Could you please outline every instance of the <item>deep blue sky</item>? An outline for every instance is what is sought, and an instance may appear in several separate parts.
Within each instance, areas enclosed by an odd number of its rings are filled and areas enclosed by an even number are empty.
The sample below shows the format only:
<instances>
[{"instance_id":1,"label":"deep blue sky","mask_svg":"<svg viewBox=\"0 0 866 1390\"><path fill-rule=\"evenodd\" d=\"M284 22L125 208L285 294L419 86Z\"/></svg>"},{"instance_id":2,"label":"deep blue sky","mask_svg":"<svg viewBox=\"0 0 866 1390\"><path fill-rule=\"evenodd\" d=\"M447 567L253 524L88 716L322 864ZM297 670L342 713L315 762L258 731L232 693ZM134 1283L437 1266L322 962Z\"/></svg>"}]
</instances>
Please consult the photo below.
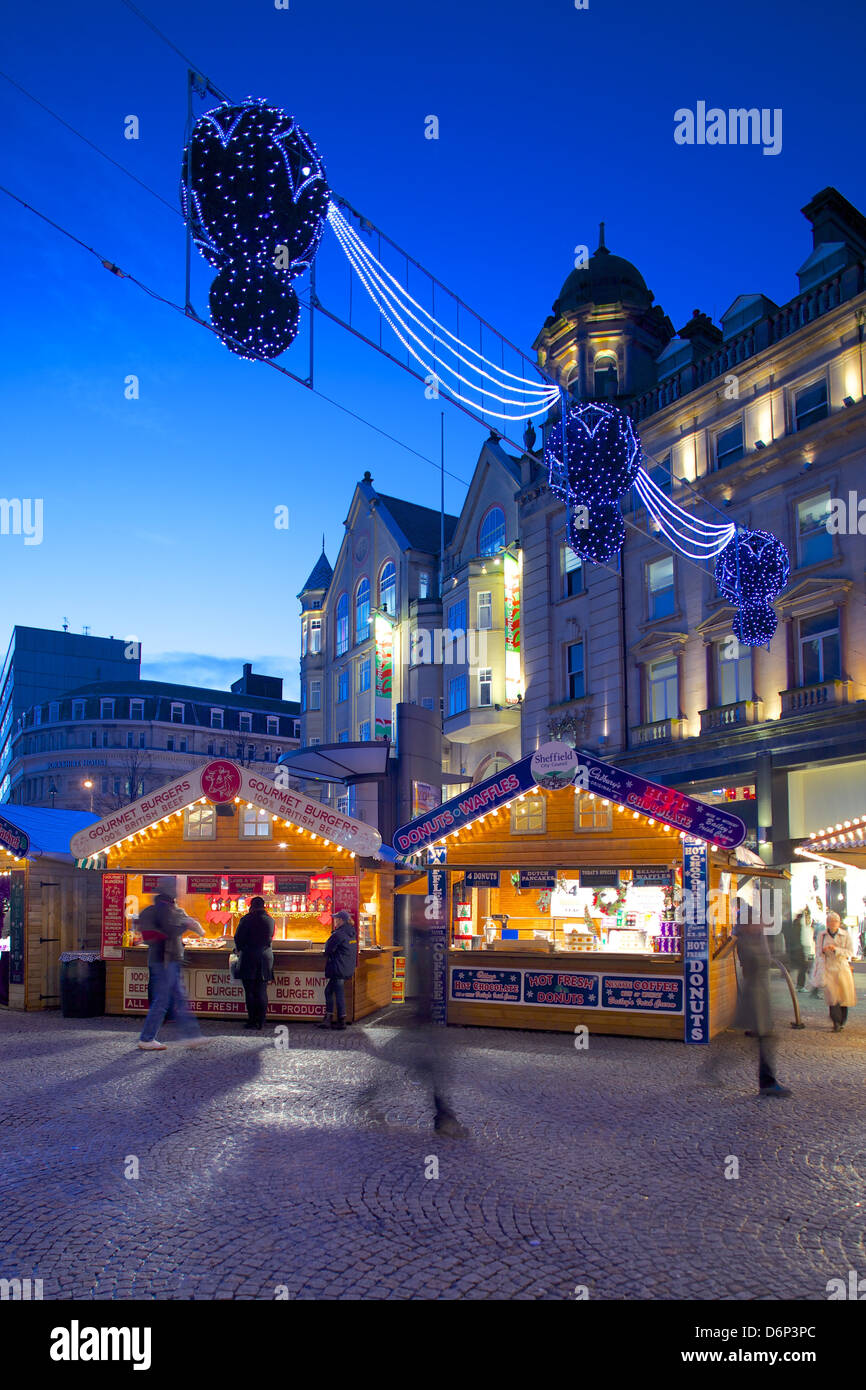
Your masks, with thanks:
<instances>
[{"instance_id":1,"label":"deep blue sky","mask_svg":"<svg viewBox=\"0 0 866 1390\"><path fill-rule=\"evenodd\" d=\"M582 243L594 248L604 218L609 248L634 260L677 329L697 306L718 318L738 293L760 291L782 303L796 292L795 270L811 249L810 230L798 209L828 183L866 209L863 155L864 99L847 55L863 51L865 15L848 0L731 0L723 6L600 0L577 12L571 0L293 0L285 12L262 0L144 0L140 6L215 83L233 96L260 95L294 113L320 146L331 184L514 341L529 349ZM297 694L297 591L317 557L322 531L333 562L354 483L368 467L379 489L438 506L439 473L291 381L233 356L209 334L103 271L95 260L3 197L0 201L6 330L0 340L5 496L44 497L45 535L41 547L0 536L4 631L17 622L140 636L147 676L227 685L245 660L287 677L286 694ZM10 75L175 204L186 106L185 64L117 0L75 6L51 1L16 8L5 19L3 67ZM183 223L2 81L4 184L173 300L183 294ZM424 454L438 457L439 410L400 369L318 320L317 386ZM673 142L674 110L706 104L783 108L783 153L768 158L757 148L680 148ZM485 432L447 406L448 468L468 479ZM209 278L198 257L193 300L204 312ZM131 372L141 380L141 400L126 402L122 380ZM123 139L123 117L140 116L141 140ZM289 504L291 530L274 531L273 509ZM439 142L424 140L424 117L440 117ZM446 505L458 511L463 489L449 479ZM281 361L305 371L298 347Z\"/></svg>"}]
</instances>

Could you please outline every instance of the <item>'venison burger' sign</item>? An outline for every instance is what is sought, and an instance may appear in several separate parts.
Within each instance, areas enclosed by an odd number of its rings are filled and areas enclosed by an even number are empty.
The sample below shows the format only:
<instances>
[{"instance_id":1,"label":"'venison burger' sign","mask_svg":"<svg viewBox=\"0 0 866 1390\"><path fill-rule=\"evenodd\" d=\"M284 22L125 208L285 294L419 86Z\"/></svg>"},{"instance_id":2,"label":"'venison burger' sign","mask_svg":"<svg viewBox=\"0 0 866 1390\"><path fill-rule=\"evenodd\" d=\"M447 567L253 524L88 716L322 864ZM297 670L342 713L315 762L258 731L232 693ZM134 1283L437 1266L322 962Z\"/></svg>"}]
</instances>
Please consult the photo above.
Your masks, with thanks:
<instances>
[{"instance_id":1,"label":"'venison burger' sign","mask_svg":"<svg viewBox=\"0 0 866 1390\"><path fill-rule=\"evenodd\" d=\"M236 798L271 813L297 827L306 829L363 857L375 854L381 845L381 836L374 828L305 797L229 760L220 759L208 763L173 781L77 833L71 841L71 852L77 859L92 856L205 797L214 802L227 802Z\"/></svg>"},{"instance_id":2,"label":"'venison burger' sign","mask_svg":"<svg viewBox=\"0 0 866 1390\"><path fill-rule=\"evenodd\" d=\"M538 785L552 790L573 786L629 808L725 849L733 849L744 841L747 829L742 821L728 812L642 778L561 743L548 743L485 781L399 828L393 838L396 849L406 854L429 846L487 810L493 810Z\"/></svg>"}]
</instances>

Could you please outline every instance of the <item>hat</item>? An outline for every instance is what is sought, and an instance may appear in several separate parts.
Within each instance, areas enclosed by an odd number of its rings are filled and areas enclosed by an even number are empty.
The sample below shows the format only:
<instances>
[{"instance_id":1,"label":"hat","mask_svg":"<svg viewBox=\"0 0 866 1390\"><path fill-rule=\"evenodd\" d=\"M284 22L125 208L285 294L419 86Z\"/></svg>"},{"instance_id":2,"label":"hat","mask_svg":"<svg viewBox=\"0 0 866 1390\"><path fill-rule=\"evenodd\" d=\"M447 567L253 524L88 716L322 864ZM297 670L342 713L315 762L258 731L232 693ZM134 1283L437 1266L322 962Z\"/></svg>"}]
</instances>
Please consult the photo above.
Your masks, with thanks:
<instances>
[{"instance_id":1,"label":"hat","mask_svg":"<svg viewBox=\"0 0 866 1390\"><path fill-rule=\"evenodd\" d=\"M157 884L157 888L156 892L157 896L164 896L175 900L177 896L177 890L175 878L160 878Z\"/></svg>"},{"instance_id":2,"label":"hat","mask_svg":"<svg viewBox=\"0 0 866 1390\"><path fill-rule=\"evenodd\" d=\"M354 925L351 913L346 909L340 909L335 915L334 919L335 923L343 922L351 926Z\"/></svg>"}]
</instances>

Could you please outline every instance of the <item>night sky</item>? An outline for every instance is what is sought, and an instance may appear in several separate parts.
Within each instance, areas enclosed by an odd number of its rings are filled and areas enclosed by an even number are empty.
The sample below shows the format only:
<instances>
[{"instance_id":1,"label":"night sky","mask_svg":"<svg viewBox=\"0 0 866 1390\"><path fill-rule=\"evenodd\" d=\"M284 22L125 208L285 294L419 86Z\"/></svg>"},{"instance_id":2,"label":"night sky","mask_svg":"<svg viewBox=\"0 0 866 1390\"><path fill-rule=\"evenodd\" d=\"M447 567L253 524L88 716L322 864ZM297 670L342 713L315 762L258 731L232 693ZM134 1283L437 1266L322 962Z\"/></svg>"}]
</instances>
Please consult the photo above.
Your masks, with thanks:
<instances>
[{"instance_id":1,"label":"night sky","mask_svg":"<svg viewBox=\"0 0 866 1390\"><path fill-rule=\"evenodd\" d=\"M142 0L142 9L211 80L235 99L258 95L294 114L320 147L331 185L527 352L572 265L576 244L595 249L602 218L609 249L634 261L677 329L700 307L717 320L738 294L761 291L781 304L798 291L795 271L811 250L810 229L798 209L830 183L866 210L862 87L847 56L864 51L864 12L841 0L708 5L597 0L579 12L571 0L291 0L288 11L262 0ZM96 260L4 196L1 201L5 331L2 338L3 496L44 498L44 542L0 536L5 645L13 623L136 636L143 642L143 676L226 686L245 662L286 677L286 694L297 696L298 590L318 556L322 531L333 563L354 484L368 468L378 489L438 507L439 470L268 367L241 361L204 330L102 269ZM166 199L170 209L134 184L5 81L0 81L4 185L163 295L180 303L184 288L184 235L177 195L186 110L186 64L118 0L74 6L49 2L16 8L5 18L2 69ZM438 461L440 406L397 367L318 317L315 386L431 460ZM674 111L697 103L783 109L783 146L777 157L753 147L680 147L673 142ZM447 468L467 481L486 431L446 405ZM320 293L339 301L338 263L327 230ZM194 251L193 302L204 316L210 273ZM306 349L299 341L280 363L304 376ZM449 477L445 504L459 511L464 489ZM124 117L139 116L140 140L124 140ZM290 530L274 529L274 507L290 507ZM123 399L128 374L140 379L140 400ZM423 138L429 114L440 118L439 141Z\"/></svg>"}]
</instances>

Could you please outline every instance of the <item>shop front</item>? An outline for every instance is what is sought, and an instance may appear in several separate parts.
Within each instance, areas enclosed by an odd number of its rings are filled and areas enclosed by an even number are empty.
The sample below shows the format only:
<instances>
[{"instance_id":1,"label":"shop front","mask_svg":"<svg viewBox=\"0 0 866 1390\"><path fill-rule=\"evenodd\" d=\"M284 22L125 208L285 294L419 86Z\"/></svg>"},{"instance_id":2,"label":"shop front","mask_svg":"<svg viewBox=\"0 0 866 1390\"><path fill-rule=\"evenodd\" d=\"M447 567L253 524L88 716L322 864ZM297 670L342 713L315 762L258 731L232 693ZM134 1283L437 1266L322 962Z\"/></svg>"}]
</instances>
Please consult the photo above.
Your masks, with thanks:
<instances>
[{"instance_id":1,"label":"shop front","mask_svg":"<svg viewBox=\"0 0 866 1390\"><path fill-rule=\"evenodd\" d=\"M393 867L382 856L379 832L226 759L202 766L87 829L73 840L73 852L100 869L102 885L102 956L106 962L106 1012L117 1014L144 1014L148 1001L147 951L135 928L139 913L169 880L180 908L203 928L204 936L185 935L185 983L191 1009L205 1018L230 1018L245 1014L243 986L231 977L229 961L235 929L254 896L262 896L275 924L275 979L269 988L269 1019L313 1022L324 1017L324 947L335 911L348 908L359 930L359 966L347 994L347 1018L359 1019L390 1003L393 947Z\"/></svg>"},{"instance_id":2,"label":"shop front","mask_svg":"<svg viewBox=\"0 0 866 1390\"><path fill-rule=\"evenodd\" d=\"M866 813L812 831L808 839L794 849L797 862L791 865L792 888L792 911L796 913L804 908L809 909L816 935L825 926L827 911L836 911L851 934L859 953L866 956Z\"/></svg>"},{"instance_id":3,"label":"shop front","mask_svg":"<svg viewBox=\"0 0 866 1390\"><path fill-rule=\"evenodd\" d=\"M100 927L100 898L98 881L77 868L70 851L70 837L96 819L87 813L4 804L0 822L0 1004L14 1009L41 1010L60 1006L60 960L62 954L91 953L98 948Z\"/></svg>"},{"instance_id":4,"label":"shop front","mask_svg":"<svg viewBox=\"0 0 866 1390\"><path fill-rule=\"evenodd\" d=\"M432 932L442 931L441 988L450 1024L572 1031L584 1024L590 1031L705 1042L730 1024L737 1003L732 931L736 909L737 861L733 852L745 837L745 827L736 817L559 744L550 744L396 832L395 848L416 863L422 854L431 867L396 891L424 893Z\"/></svg>"}]
</instances>

